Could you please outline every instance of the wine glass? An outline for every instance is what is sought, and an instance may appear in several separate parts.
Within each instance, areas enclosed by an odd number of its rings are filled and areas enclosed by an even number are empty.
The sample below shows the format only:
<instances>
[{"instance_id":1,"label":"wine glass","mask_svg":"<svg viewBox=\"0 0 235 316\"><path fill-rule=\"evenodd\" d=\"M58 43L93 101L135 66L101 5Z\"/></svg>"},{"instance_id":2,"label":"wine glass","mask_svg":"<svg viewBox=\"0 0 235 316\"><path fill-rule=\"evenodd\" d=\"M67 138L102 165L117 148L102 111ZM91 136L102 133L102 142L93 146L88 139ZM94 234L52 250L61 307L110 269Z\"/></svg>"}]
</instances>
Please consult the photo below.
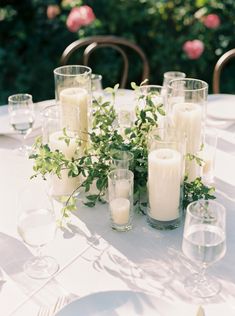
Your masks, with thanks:
<instances>
[{"instance_id":1,"label":"wine glass","mask_svg":"<svg viewBox=\"0 0 235 316\"><path fill-rule=\"evenodd\" d=\"M9 96L8 101L8 109L10 117L10 123L15 130L23 136L21 139L22 143L22 144L18 150L19 154L24 155L28 154L30 150L30 147L26 146L25 141L26 137L32 130L32 129L35 119L34 109L33 105L32 96L29 94L17 94Z\"/></svg>"},{"instance_id":2,"label":"wine glass","mask_svg":"<svg viewBox=\"0 0 235 316\"><path fill-rule=\"evenodd\" d=\"M52 201L47 192L44 186L40 183L32 181L29 185L24 188L20 193L19 200L19 212L17 222L18 233L26 244L31 247L36 248L36 256L30 259L24 263L24 270L28 276L38 279L48 278L55 273L59 269L59 265L53 257L47 256L43 256L41 251L42 247L50 242L54 238L57 226Z\"/></svg>"},{"instance_id":3,"label":"wine glass","mask_svg":"<svg viewBox=\"0 0 235 316\"><path fill-rule=\"evenodd\" d=\"M221 288L221 284L213 277L206 275L206 271L207 267L220 260L225 255L226 249L225 217L225 210L224 206L217 202L212 200L198 200L198 201L190 203L187 208L185 222L182 247L183 253L192 261L198 263L200 267L200 271L186 278L185 283L185 288L189 294L202 298L207 298L218 294Z\"/></svg>"}]
</instances>

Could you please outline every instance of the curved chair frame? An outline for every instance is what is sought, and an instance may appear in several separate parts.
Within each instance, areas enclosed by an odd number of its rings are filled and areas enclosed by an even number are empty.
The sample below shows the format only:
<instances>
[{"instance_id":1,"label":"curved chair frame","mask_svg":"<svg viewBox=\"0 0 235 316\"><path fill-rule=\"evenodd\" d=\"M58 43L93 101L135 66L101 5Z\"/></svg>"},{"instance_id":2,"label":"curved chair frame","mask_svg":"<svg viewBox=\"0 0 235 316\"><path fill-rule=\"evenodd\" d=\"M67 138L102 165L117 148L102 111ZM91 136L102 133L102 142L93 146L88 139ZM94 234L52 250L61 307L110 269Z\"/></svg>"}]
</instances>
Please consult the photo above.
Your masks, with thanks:
<instances>
[{"instance_id":1,"label":"curved chair frame","mask_svg":"<svg viewBox=\"0 0 235 316\"><path fill-rule=\"evenodd\" d=\"M235 48L233 49L232 49L223 54L218 60L215 66L213 74L213 93L216 94L220 93L220 80L221 72L224 67L230 60L231 59L235 57Z\"/></svg>"},{"instance_id":2,"label":"curved chair frame","mask_svg":"<svg viewBox=\"0 0 235 316\"><path fill-rule=\"evenodd\" d=\"M86 47L83 53L83 65L88 66L89 59L94 50L100 48L105 47L109 47L119 52L122 57L123 61L123 72L120 85L120 88L125 88L127 81L129 66L129 62L126 54L124 50L119 46L127 47L135 51L139 56L142 61L143 65L142 77L142 81L149 78L149 64L146 56L142 49L136 44L126 39L114 36L93 36L74 41L69 45L67 47L62 54L60 62L61 65L66 65L69 59L73 53L77 50L82 47Z\"/></svg>"}]
</instances>

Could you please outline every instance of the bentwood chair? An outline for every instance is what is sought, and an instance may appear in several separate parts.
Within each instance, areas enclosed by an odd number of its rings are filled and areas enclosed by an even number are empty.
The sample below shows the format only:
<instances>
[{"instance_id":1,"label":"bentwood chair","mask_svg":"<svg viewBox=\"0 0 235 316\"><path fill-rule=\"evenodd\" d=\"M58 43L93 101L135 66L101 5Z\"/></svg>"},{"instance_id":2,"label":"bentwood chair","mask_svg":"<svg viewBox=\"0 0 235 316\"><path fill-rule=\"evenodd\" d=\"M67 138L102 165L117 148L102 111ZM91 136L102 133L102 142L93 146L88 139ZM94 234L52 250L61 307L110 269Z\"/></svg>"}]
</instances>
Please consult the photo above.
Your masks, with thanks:
<instances>
[{"instance_id":1,"label":"bentwood chair","mask_svg":"<svg viewBox=\"0 0 235 316\"><path fill-rule=\"evenodd\" d=\"M76 51L78 58L82 59L82 64L86 66L90 66L91 56L94 51L101 48L106 48L114 50L117 52L122 61L122 69L123 71L119 73L120 79L120 88L125 88L127 84L128 76L129 72L134 68L136 68L136 64L132 65L132 69L129 66L133 61L132 57L134 52L140 61L141 65L140 69L143 71L140 73L141 81L149 78L149 64L146 56L144 52L141 47L127 39L119 37L105 35L107 36L94 36L80 39L73 42L67 46L63 53L60 61L61 65L66 65L72 63L69 61ZM106 60L103 60L103 67L105 67ZM116 60L114 60L113 64L116 65ZM101 58L97 61L101 63ZM77 59L75 63L78 63Z\"/></svg>"},{"instance_id":2,"label":"bentwood chair","mask_svg":"<svg viewBox=\"0 0 235 316\"><path fill-rule=\"evenodd\" d=\"M235 57L235 48L224 53L218 60L214 68L213 77L213 93L217 94L220 93L220 82L221 72L224 68L227 63L230 62L231 59Z\"/></svg>"}]
</instances>

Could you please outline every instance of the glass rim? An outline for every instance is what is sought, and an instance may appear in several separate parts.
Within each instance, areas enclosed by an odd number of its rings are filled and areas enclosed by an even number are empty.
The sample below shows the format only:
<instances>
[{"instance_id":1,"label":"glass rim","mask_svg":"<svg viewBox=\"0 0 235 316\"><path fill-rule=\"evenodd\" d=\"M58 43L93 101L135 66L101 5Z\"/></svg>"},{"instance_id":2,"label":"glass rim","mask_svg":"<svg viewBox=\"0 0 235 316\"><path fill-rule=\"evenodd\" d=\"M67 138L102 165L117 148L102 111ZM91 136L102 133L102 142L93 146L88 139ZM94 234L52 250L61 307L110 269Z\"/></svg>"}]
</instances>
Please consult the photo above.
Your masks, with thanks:
<instances>
[{"instance_id":1,"label":"glass rim","mask_svg":"<svg viewBox=\"0 0 235 316\"><path fill-rule=\"evenodd\" d=\"M177 78L180 79L186 78L186 73L185 73L181 71L168 71L163 74L165 79L165 75L167 79L168 74L170 76L174 74L178 74L185 75L181 78Z\"/></svg>"},{"instance_id":2,"label":"glass rim","mask_svg":"<svg viewBox=\"0 0 235 316\"><path fill-rule=\"evenodd\" d=\"M82 65L63 65L65 66L60 66L54 69L53 71L55 75L66 76L64 77L71 76L69 77L74 76L82 75L80 76L92 74L92 69L90 67ZM60 71L67 68L78 68L87 70L82 73L74 74L64 73Z\"/></svg>"},{"instance_id":3,"label":"glass rim","mask_svg":"<svg viewBox=\"0 0 235 316\"><path fill-rule=\"evenodd\" d=\"M8 102L13 102L18 103L19 101L24 102L28 101L32 101L32 95L27 93L17 93L19 94L14 94L9 96L8 98ZM15 99L13 98L19 98L19 100Z\"/></svg>"},{"instance_id":4,"label":"glass rim","mask_svg":"<svg viewBox=\"0 0 235 316\"><path fill-rule=\"evenodd\" d=\"M47 117L46 114L50 109L54 109L59 110L56 112L60 113L61 110L59 105L55 103L56 104L52 104L47 106L40 111L40 112L43 117ZM56 116L55 117L56 119Z\"/></svg>"},{"instance_id":5,"label":"glass rim","mask_svg":"<svg viewBox=\"0 0 235 316\"><path fill-rule=\"evenodd\" d=\"M108 178L111 179L115 176L116 173L118 177L118 171L121 174L128 174L128 176L127 180L129 179L133 180L134 178L134 174L131 170L122 168L123 169L119 168L121 169L117 168L119 169L114 169L109 172L108 174Z\"/></svg>"},{"instance_id":6,"label":"glass rim","mask_svg":"<svg viewBox=\"0 0 235 316\"><path fill-rule=\"evenodd\" d=\"M185 77L187 78L181 78L173 79L168 83L167 88L172 90L174 89L171 84L173 83L171 82L180 82L180 81L184 82L188 82L193 81L191 82L195 81L194 82L202 83L203 87L194 89L192 89L185 87L181 90L183 91L192 92L199 91L208 90L208 83L202 80L193 78L189 78Z\"/></svg>"},{"instance_id":7,"label":"glass rim","mask_svg":"<svg viewBox=\"0 0 235 316\"><path fill-rule=\"evenodd\" d=\"M158 88L162 89L164 87L161 85L147 84L145 85L139 86L140 90L144 88Z\"/></svg>"},{"instance_id":8,"label":"glass rim","mask_svg":"<svg viewBox=\"0 0 235 316\"><path fill-rule=\"evenodd\" d=\"M114 150L112 154L111 152L111 158L112 160L121 161L129 161L133 159L134 158L134 154L129 151L121 150L116 150L115 152ZM117 157L116 159L115 155L117 155L121 153L126 154L126 159L119 158Z\"/></svg>"},{"instance_id":9,"label":"glass rim","mask_svg":"<svg viewBox=\"0 0 235 316\"><path fill-rule=\"evenodd\" d=\"M191 209L196 205L201 205L198 203L204 203L202 204L201 204L203 207L205 202L218 206L223 213L224 215L226 212L226 210L224 206L220 203L214 200L208 199L210 200L199 199L199 200L189 203L186 209L186 212L192 217L196 219L202 219L202 216L194 214Z\"/></svg>"},{"instance_id":10,"label":"glass rim","mask_svg":"<svg viewBox=\"0 0 235 316\"><path fill-rule=\"evenodd\" d=\"M93 73L91 75L91 79L94 80L99 79L97 80L102 80L103 76L101 74L97 74Z\"/></svg>"}]
</instances>

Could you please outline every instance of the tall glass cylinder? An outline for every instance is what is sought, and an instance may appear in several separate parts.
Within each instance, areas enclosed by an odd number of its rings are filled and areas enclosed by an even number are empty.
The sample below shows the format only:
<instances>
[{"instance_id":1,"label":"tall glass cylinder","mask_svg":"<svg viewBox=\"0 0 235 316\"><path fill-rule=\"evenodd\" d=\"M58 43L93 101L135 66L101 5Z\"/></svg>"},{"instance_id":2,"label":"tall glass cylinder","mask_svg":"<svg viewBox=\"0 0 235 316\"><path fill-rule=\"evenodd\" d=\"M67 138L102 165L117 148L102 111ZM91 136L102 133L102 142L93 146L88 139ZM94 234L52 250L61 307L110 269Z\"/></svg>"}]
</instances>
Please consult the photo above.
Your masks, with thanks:
<instances>
[{"instance_id":1,"label":"tall glass cylinder","mask_svg":"<svg viewBox=\"0 0 235 316\"><path fill-rule=\"evenodd\" d=\"M158 129L150 136L149 143L148 166L148 199L149 205L147 215L148 222L152 227L163 230L166 229L173 229L179 226L181 222L182 214L183 178L184 170L184 145L178 136L176 131L168 128Z\"/></svg>"},{"instance_id":2,"label":"tall glass cylinder","mask_svg":"<svg viewBox=\"0 0 235 316\"><path fill-rule=\"evenodd\" d=\"M55 105L45 107L42 114L43 120L42 124L43 134L43 143L48 145L51 151L60 151L64 155L66 159L75 159L81 155L81 149L78 136L76 132L69 130L65 132L63 130L63 125L61 112L61 108ZM60 201L62 201L64 198L76 193L81 181L80 180L80 176L74 177L69 177L68 173L68 169L63 166L59 176L55 172L51 174L48 180L49 192L52 197Z\"/></svg>"},{"instance_id":3,"label":"tall glass cylinder","mask_svg":"<svg viewBox=\"0 0 235 316\"><path fill-rule=\"evenodd\" d=\"M190 78L185 78L183 79L176 79L169 82L167 89L167 100L168 114L170 118L170 123L174 128L178 130L187 137L186 148L187 159L186 160L186 172L189 182L193 181L196 177L201 176L201 167L197 158L199 152L202 146L206 112L206 106L208 90L208 84L201 80Z\"/></svg>"},{"instance_id":4,"label":"tall glass cylinder","mask_svg":"<svg viewBox=\"0 0 235 316\"><path fill-rule=\"evenodd\" d=\"M170 81L176 79L185 78L186 76L187 75L183 72L177 71L168 71L163 74L163 87L166 89Z\"/></svg>"},{"instance_id":5,"label":"tall glass cylinder","mask_svg":"<svg viewBox=\"0 0 235 316\"><path fill-rule=\"evenodd\" d=\"M55 86L55 94L56 100L61 107L62 121L63 126L71 130L71 131L78 132L80 137L84 141L84 145L88 140L88 134L89 124L91 112L91 104L92 100L91 91L91 68L85 66L77 65L68 65L66 66L59 67L54 70Z\"/></svg>"}]
</instances>

